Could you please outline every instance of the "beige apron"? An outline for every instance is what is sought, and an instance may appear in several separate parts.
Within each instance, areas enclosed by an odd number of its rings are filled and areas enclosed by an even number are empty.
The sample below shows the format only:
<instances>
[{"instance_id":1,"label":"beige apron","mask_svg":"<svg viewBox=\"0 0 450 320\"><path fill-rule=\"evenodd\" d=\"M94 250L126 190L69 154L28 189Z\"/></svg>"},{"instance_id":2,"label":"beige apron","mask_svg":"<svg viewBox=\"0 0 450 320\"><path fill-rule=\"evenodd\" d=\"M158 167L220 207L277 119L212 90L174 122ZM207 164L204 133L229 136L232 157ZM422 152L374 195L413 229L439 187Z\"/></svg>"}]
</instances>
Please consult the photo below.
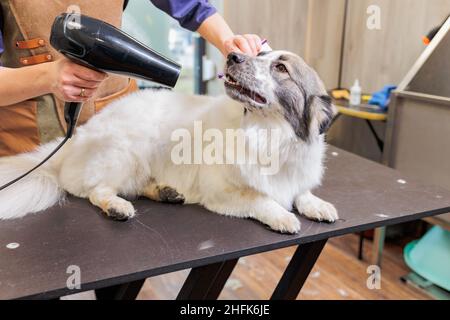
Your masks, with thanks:
<instances>
[{"instance_id":1,"label":"beige apron","mask_svg":"<svg viewBox=\"0 0 450 320\"><path fill-rule=\"evenodd\" d=\"M50 1L34 0L0 0L0 4L3 11L4 21L3 37L5 50L0 59L4 67L17 68L53 61L62 57L49 43L49 37L51 26L56 16L67 11L75 5L79 7L82 13L107 22L117 27L121 27L121 22L124 0L54 0ZM0 157L30 151L36 148L39 144L44 143L64 134L66 127L64 119L64 102L59 100L52 95L47 95L10 106L0 107ZM82 124L113 100L137 89L136 83L124 77L112 75L103 82L93 99L85 103L78 124Z\"/></svg>"}]
</instances>

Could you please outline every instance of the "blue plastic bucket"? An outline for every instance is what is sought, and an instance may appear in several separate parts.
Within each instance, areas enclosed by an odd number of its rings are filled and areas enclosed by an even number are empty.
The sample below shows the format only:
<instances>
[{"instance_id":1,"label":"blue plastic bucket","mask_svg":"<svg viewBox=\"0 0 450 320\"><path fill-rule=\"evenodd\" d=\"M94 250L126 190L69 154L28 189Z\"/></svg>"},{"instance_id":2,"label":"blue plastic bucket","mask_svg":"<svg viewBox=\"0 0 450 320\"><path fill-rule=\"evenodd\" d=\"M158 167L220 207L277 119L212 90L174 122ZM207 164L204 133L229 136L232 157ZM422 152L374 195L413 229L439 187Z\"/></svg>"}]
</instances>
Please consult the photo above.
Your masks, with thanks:
<instances>
[{"instance_id":1,"label":"blue plastic bucket","mask_svg":"<svg viewBox=\"0 0 450 320\"><path fill-rule=\"evenodd\" d=\"M450 232L438 226L434 226L420 239L408 243L404 250L404 258L407 265L415 272L424 278L441 287L449 291L450 291Z\"/></svg>"}]
</instances>

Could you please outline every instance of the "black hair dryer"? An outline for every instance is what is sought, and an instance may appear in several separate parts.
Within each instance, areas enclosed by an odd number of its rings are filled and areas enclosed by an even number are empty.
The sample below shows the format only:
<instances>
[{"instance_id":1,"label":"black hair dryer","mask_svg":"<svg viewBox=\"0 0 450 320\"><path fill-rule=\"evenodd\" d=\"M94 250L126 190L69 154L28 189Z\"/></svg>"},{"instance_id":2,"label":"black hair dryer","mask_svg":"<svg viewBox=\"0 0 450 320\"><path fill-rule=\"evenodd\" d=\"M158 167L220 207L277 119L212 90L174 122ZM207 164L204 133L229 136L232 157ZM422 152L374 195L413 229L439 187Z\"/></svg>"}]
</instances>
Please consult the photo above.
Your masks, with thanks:
<instances>
[{"instance_id":1,"label":"black hair dryer","mask_svg":"<svg viewBox=\"0 0 450 320\"><path fill-rule=\"evenodd\" d=\"M84 15L76 13L63 13L56 18L51 29L50 42L53 47L68 58L77 63L93 69L151 81L173 88L177 82L181 69L180 65L149 48L117 28L103 21ZM69 102L65 104L65 119L68 125L67 137L71 137L75 128L83 103Z\"/></svg>"}]
</instances>

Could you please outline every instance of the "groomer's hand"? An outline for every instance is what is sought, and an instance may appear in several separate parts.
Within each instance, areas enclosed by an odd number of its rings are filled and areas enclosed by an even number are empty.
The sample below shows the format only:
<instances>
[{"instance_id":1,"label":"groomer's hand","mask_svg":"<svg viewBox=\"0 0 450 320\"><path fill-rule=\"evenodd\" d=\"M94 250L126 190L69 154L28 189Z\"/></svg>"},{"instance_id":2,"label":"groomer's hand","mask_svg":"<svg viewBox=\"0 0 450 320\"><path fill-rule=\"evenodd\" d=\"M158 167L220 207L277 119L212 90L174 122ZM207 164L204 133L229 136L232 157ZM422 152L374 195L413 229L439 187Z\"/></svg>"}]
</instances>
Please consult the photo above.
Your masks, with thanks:
<instances>
[{"instance_id":1,"label":"groomer's hand","mask_svg":"<svg viewBox=\"0 0 450 320\"><path fill-rule=\"evenodd\" d=\"M253 56L257 55L261 50L261 38L255 34L235 35L221 15L216 12L216 13L204 20L197 30L203 38L218 48L225 57L232 52L242 53Z\"/></svg>"},{"instance_id":2,"label":"groomer's hand","mask_svg":"<svg viewBox=\"0 0 450 320\"><path fill-rule=\"evenodd\" d=\"M256 56L261 50L261 44L262 40L258 35L252 34L246 34L244 35L235 35L225 40L223 45L227 55L228 54L234 52L246 54L252 56Z\"/></svg>"},{"instance_id":3,"label":"groomer's hand","mask_svg":"<svg viewBox=\"0 0 450 320\"><path fill-rule=\"evenodd\" d=\"M88 100L93 96L100 85L107 77L106 73L99 72L80 65L76 64L65 58L49 63L49 78L50 92L63 101L72 102L84 102Z\"/></svg>"}]
</instances>

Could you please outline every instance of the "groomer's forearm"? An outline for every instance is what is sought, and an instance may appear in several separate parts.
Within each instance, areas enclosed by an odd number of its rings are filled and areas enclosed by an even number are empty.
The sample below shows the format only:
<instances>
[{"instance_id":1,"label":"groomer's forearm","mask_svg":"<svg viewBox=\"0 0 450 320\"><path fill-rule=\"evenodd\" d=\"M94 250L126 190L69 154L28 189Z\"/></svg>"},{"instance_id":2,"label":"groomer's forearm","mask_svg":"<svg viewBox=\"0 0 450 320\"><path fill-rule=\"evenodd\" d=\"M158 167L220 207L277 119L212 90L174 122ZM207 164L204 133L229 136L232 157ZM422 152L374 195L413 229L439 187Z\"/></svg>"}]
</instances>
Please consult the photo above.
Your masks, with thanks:
<instances>
[{"instance_id":1,"label":"groomer's forearm","mask_svg":"<svg viewBox=\"0 0 450 320\"><path fill-rule=\"evenodd\" d=\"M209 17L202 23L197 31L199 32L201 36L211 43L216 47L225 55L226 51L224 45L224 41L234 36L234 34L231 29L220 14L216 13Z\"/></svg>"},{"instance_id":2,"label":"groomer's forearm","mask_svg":"<svg viewBox=\"0 0 450 320\"><path fill-rule=\"evenodd\" d=\"M46 94L50 92L48 77L48 64L41 64L39 65L21 68L0 68L0 107L11 105L36 97Z\"/></svg>"}]
</instances>

